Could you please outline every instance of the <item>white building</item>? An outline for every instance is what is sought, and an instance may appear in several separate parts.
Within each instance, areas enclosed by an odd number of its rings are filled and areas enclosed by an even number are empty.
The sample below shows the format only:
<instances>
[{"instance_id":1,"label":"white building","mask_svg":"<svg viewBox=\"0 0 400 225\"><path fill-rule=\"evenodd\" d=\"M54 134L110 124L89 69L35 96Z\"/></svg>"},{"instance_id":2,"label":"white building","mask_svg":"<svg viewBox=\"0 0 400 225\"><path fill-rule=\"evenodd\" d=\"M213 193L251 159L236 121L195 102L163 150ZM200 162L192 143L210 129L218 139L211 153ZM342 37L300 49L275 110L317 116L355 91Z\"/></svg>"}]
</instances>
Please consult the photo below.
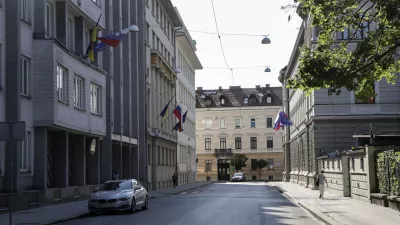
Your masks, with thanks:
<instances>
[{"instance_id":1,"label":"white building","mask_svg":"<svg viewBox=\"0 0 400 225\"><path fill-rule=\"evenodd\" d=\"M176 49L177 67L179 72L177 76L176 99L177 103L181 105L182 109L182 116L187 110L187 116L184 125L184 131L178 133L177 162L177 171L179 184L185 184L194 182L196 179L196 137L195 133L196 127L196 123L195 106L196 102L195 97L195 71L203 68L195 52L197 50L195 45L181 18L182 23L182 29L176 33ZM176 14L180 17L179 11L175 8Z\"/></svg>"}]
</instances>

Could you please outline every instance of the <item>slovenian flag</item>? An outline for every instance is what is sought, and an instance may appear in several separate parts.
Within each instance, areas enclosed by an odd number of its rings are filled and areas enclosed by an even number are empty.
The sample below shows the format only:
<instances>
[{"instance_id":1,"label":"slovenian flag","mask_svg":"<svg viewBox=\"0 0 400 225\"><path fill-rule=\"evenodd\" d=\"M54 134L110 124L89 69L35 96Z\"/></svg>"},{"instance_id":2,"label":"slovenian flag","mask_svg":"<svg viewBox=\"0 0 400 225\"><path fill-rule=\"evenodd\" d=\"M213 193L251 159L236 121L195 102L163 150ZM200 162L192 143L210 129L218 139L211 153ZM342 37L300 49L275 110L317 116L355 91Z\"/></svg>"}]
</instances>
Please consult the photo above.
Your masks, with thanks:
<instances>
[{"instance_id":1,"label":"slovenian flag","mask_svg":"<svg viewBox=\"0 0 400 225\"><path fill-rule=\"evenodd\" d=\"M127 28L122 30L118 32L109 34L109 35L102 37L97 37L97 40L101 41L103 43L112 47L115 47L119 45L119 44L127 33L129 33L129 27Z\"/></svg>"},{"instance_id":2,"label":"slovenian flag","mask_svg":"<svg viewBox=\"0 0 400 225\"><path fill-rule=\"evenodd\" d=\"M176 117L177 117L180 122L182 118L181 117L181 110L182 112L180 105L177 105L173 112Z\"/></svg>"},{"instance_id":3,"label":"slovenian flag","mask_svg":"<svg viewBox=\"0 0 400 225\"><path fill-rule=\"evenodd\" d=\"M289 126L293 125L292 121L290 121L290 120L285 112L281 111L279 111L276 118L275 122L274 127L275 130L279 130L281 126Z\"/></svg>"}]
</instances>

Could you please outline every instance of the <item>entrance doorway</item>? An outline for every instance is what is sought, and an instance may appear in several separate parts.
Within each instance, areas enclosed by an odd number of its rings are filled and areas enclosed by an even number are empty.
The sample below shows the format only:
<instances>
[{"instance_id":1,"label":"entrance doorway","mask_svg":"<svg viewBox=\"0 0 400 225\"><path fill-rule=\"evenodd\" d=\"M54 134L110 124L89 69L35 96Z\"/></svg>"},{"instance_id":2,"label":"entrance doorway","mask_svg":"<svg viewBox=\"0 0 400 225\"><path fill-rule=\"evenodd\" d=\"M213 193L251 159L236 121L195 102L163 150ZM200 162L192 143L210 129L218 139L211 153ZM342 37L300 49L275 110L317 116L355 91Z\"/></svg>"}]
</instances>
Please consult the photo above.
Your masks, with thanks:
<instances>
[{"instance_id":1,"label":"entrance doorway","mask_svg":"<svg viewBox=\"0 0 400 225\"><path fill-rule=\"evenodd\" d=\"M229 181L230 179L230 161L226 159L218 159L217 167L218 169L218 180L225 181Z\"/></svg>"}]
</instances>

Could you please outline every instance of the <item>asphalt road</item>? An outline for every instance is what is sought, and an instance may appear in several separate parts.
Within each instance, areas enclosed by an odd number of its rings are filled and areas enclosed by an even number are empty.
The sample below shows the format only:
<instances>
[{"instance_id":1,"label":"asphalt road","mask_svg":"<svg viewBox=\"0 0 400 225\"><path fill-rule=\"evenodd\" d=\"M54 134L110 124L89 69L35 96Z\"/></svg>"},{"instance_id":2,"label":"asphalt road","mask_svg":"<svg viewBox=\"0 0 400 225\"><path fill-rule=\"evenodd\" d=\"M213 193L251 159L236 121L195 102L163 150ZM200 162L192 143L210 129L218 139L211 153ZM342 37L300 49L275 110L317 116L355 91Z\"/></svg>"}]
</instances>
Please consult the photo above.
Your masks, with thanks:
<instances>
[{"instance_id":1,"label":"asphalt road","mask_svg":"<svg viewBox=\"0 0 400 225\"><path fill-rule=\"evenodd\" d=\"M288 225L321 225L321 223L315 219L306 211L299 206L282 196L280 192L264 183L217 183L200 188L174 195L149 200L149 210L145 211L138 210L135 214L114 213L102 214L97 216L71 221L62 225L108 225L112 224L119 225L128 225L134 224L147 225Z\"/></svg>"}]
</instances>

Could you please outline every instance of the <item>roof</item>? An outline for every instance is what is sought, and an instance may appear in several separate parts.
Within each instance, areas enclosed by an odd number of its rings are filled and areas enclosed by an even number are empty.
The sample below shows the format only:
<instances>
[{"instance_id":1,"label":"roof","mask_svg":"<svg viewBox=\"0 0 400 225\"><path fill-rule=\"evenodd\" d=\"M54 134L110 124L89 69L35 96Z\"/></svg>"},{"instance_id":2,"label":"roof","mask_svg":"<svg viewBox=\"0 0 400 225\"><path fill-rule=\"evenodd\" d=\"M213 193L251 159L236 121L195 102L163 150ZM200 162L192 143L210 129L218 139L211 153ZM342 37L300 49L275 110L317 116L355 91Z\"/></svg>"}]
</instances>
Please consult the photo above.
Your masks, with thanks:
<instances>
[{"instance_id":1,"label":"roof","mask_svg":"<svg viewBox=\"0 0 400 225\"><path fill-rule=\"evenodd\" d=\"M172 3L171 4L171 0L159 0L160 6L161 4L166 13L169 17L171 20L171 24L172 22L173 27L181 27L181 22L176 12Z\"/></svg>"},{"instance_id":2,"label":"roof","mask_svg":"<svg viewBox=\"0 0 400 225\"><path fill-rule=\"evenodd\" d=\"M201 87L198 87L196 91L196 108L207 108L230 107L245 107L268 106L280 106L283 104L282 99L282 87L270 87L268 83L265 86L257 85L253 88L241 88L241 86L230 86L229 89L222 89L222 86L218 89L209 89L205 90ZM266 102L268 97L272 98L271 99L271 103ZM211 100L209 105L206 105L206 100ZM223 104L221 103L226 102Z\"/></svg>"}]
</instances>

